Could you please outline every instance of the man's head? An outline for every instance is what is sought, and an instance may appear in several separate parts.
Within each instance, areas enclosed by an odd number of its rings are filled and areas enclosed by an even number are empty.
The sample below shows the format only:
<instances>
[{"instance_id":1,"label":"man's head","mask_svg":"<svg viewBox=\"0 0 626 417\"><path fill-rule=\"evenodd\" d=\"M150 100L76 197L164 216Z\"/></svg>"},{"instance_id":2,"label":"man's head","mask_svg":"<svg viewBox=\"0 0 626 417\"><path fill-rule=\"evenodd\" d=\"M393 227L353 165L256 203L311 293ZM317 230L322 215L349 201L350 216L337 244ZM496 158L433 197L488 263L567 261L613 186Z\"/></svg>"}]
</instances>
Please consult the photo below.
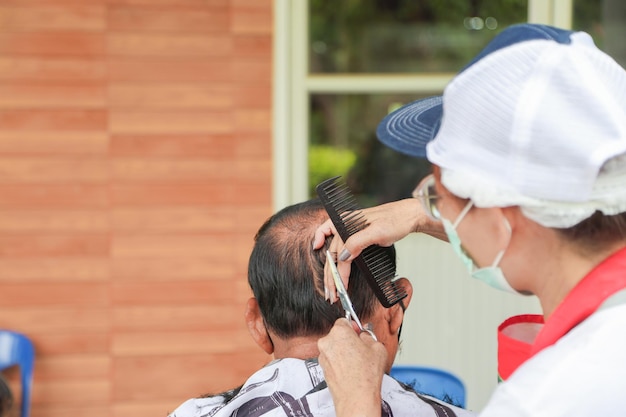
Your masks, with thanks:
<instances>
[{"instance_id":1,"label":"man's head","mask_svg":"<svg viewBox=\"0 0 626 417\"><path fill-rule=\"evenodd\" d=\"M310 200L283 209L268 219L258 231L249 261L248 278L254 297L247 302L246 319L251 334L257 343L268 353L272 353L278 358L285 357L306 358L318 356L317 340L329 332L336 319L345 315L339 302L331 305L325 300L323 283L325 251L331 241L329 239L322 250L313 250L312 245L315 229L328 218L320 200ZM364 323L372 323L378 339L386 345L389 353L389 367L393 361L398 345L398 333L403 317L403 311L399 304L387 310L380 304L357 268L352 268L348 291L357 314ZM397 283L406 289L408 296L403 302L407 307L412 293L409 282L404 278ZM390 246L389 250L395 260L395 249Z\"/></svg>"}]
</instances>

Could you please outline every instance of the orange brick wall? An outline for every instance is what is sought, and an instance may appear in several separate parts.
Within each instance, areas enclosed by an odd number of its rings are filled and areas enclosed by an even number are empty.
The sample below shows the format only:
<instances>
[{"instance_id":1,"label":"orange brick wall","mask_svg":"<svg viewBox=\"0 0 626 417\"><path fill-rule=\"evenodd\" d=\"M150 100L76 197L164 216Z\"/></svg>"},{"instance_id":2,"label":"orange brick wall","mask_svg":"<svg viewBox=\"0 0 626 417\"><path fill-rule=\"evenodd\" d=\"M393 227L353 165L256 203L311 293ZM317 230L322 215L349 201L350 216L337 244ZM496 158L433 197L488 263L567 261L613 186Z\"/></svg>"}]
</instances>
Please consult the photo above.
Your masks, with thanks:
<instances>
[{"instance_id":1,"label":"orange brick wall","mask_svg":"<svg viewBox=\"0 0 626 417\"><path fill-rule=\"evenodd\" d=\"M271 72L272 0L0 0L0 328L11 328L32 336L37 350L32 416L134 416L163 416L190 396L232 388L269 359L250 340L243 319L244 302L249 296L246 279L247 261L255 232L271 211ZM16 391L14 374L8 376Z\"/></svg>"}]
</instances>

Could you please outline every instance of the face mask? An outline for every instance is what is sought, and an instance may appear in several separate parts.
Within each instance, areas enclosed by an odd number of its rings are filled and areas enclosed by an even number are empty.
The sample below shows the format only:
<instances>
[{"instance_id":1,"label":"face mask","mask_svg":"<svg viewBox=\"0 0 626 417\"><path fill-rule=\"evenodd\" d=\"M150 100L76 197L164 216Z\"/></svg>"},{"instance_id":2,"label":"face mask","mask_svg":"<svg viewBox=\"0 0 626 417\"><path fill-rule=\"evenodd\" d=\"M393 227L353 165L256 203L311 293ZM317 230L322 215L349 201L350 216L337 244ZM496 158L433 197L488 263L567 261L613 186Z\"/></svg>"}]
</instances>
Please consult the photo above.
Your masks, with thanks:
<instances>
[{"instance_id":1,"label":"face mask","mask_svg":"<svg viewBox=\"0 0 626 417\"><path fill-rule=\"evenodd\" d=\"M491 266L482 268L478 268L462 247L460 238L456 230L461 221L474 204L470 200L452 225L447 219L441 218L446 233L454 251L466 267L473 278L477 279L496 289L516 294L521 294L512 288L506 279L501 269L498 265L505 252L506 248L499 252ZM506 218L504 219L507 229L511 232L510 226Z\"/></svg>"}]
</instances>

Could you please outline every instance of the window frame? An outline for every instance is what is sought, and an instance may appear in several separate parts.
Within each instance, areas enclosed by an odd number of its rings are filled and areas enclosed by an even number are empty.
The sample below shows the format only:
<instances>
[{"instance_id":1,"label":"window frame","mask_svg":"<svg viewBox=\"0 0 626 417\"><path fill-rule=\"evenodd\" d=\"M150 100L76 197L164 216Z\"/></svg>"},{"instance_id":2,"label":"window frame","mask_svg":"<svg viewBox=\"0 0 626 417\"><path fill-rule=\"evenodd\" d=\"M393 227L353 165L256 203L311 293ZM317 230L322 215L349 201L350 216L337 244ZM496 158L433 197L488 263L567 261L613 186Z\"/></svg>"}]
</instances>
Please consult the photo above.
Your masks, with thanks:
<instances>
[{"instance_id":1,"label":"window frame","mask_svg":"<svg viewBox=\"0 0 626 417\"><path fill-rule=\"evenodd\" d=\"M339 94L398 93L433 94L441 93L446 84L452 79L454 73L402 74L355 74L345 73L322 75L308 73L308 1L274 0L273 117L273 185L272 198L274 209L279 209L288 205L307 199L308 180L309 108L309 96L316 93ZM528 21L571 28L573 0L528 0Z\"/></svg>"}]
</instances>

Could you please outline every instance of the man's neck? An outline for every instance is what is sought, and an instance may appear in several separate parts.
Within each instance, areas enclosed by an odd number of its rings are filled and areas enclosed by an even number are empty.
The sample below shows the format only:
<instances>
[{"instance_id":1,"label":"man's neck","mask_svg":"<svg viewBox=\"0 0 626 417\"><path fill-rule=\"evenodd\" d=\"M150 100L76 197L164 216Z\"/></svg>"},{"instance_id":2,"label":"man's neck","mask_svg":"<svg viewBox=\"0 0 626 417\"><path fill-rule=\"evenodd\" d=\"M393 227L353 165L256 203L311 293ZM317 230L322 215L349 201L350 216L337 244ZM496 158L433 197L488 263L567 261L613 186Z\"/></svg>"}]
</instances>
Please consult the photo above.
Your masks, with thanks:
<instances>
[{"instance_id":1,"label":"man's neck","mask_svg":"<svg viewBox=\"0 0 626 417\"><path fill-rule=\"evenodd\" d=\"M274 356L276 359L289 358L305 359L318 357L319 353L317 342L319 338L315 336L307 337L296 337L288 339L282 339L272 335L272 339L274 343Z\"/></svg>"}]
</instances>

